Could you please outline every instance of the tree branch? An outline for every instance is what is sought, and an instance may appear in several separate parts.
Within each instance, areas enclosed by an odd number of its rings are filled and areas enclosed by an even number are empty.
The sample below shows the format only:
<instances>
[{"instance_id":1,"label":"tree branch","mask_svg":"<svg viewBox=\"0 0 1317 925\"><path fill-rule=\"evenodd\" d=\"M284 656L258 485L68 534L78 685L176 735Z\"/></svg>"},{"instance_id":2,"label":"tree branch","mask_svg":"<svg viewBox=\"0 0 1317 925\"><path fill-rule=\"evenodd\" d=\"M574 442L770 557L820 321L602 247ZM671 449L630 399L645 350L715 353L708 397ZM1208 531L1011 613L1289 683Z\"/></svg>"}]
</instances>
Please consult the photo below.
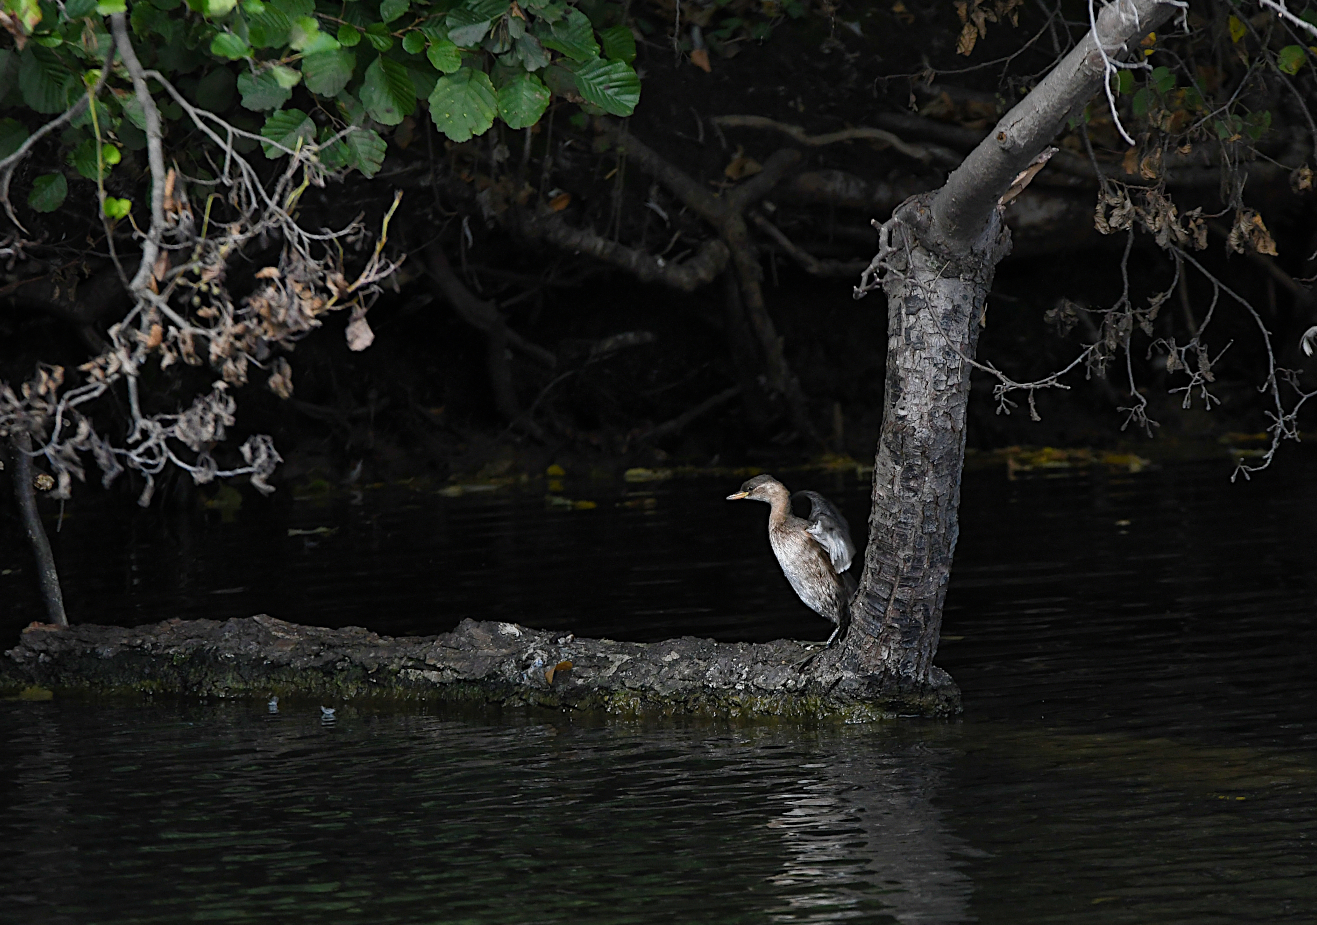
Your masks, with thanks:
<instances>
[{"instance_id":1,"label":"tree branch","mask_svg":"<svg viewBox=\"0 0 1317 925\"><path fill-rule=\"evenodd\" d=\"M470 325L488 335L499 335L508 345L517 349L544 365L551 368L557 365L557 357L550 351L529 341L508 327L496 304L477 298L455 273L438 242L432 242L423 250L424 262L427 272L457 314Z\"/></svg>"},{"instance_id":2,"label":"tree branch","mask_svg":"<svg viewBox=\"0 0 1317 925\"><path fill-rule=\"evenodd\" d=\"M808 273L816 276L832 278L849 278L859 275L869 264L869 260L858 259L853 261L823 260L816 258L790 240L786 235L764 216L756 212L752 212L750 217L757 227L771 238Z\"/></svg>"},{"instance_id":3,"label":"tree branch","mask_svg":"<svg viewBox=\"0 0 1317 925\"><path fill-rule=\"evenodd\" d=\"M868 140L880 142L921 163L959 164L960 159L952 152L911 144L892 132L881 128L855 127L817 135L809 135L802 126L780 122L767 117L755 115L726 115L711 117L709 121L717 126L766 129L784 133L803 145L817 147L853 140Z\"/></svg>"},{"instance_id":4,"label":"tree branch","mask_svg":"<svg viewBox=\"0 0 1317 925\"><path fill-rule=\"evenodd\" d=\"M680 263L669 263L661 257L603 238L591 229L572 227L558 213L521 211L509 217L516 228L529 237L549 242L564 249L585 254L630 272L642 282L658 282L685 292L690 292L712 281L727 265L729 254L727 247L720 239L714 238L703 243L693 257Z\"/></svg>"},{"instance_id":5,"label":"tree branch","mask_svg":"<svg viewBox=\"0 0 1317 925\"><path fill-rule=\"evenodd\" d=\"M1072 112L1089 100L1108 77L1109 59L1121 57L1172 14L1177 5L1165 0L1117 0L1104 6L1093 28L1024 100L1011 109L947 180L932 202L933 235L944 236L962 246L978 237L1009 184L1056 135Z\"/></svg>"},{"instance_id":6,"label":"tree branch","mask_svg":"<svg viewBox=\"0 0 1317 925\"><path fill-rule=\"evenodd\" d=\"M136 295L147 289L157 259L165 227L164 202L167 175L163 155L163 136L159 111L149 91L144 72L129 38L124 13L114 13L110 17L115 44L132 80L136 97L143 109L146 126L148 157L152 180L151 205L151 223L144 241L138 269L129 286Z\"/></svg>"}]
</instances>

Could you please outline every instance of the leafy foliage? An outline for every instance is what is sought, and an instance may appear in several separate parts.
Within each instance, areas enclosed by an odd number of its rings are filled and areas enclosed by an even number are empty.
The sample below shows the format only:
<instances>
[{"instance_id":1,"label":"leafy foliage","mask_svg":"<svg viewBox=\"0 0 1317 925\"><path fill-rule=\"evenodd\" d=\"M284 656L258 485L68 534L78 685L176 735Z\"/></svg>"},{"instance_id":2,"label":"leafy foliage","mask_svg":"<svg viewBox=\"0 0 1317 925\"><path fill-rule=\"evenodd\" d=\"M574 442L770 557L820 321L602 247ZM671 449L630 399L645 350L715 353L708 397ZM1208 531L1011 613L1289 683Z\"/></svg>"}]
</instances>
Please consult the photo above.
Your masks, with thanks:
<instances>
[{"instance_id":1,"label":"leafy foliage","mask_svg":"<svg viewBox=\"0 0 1317 925\"><path fill-rule=\"evenodd\" d=\"M0 152L11 154L39 122L22 118L22 111L48 116L67 110L92 86L112 44L105 16L126 11L142 66L159 71L196 105L262 137L264 154L277 160L306 142L335 140L318 155L324 167L374 176L382 164L389 130L425 119L452 142L462 142L490 130L498 121L520 131L542 119L556 93L588 112L629 116L639 102L640 82L632 66L637 46L621 4L605 0L576 6L562 0L195 0L69 0L61 7L36 0L1 0L7 21L16 23L17 48L0 52L0 98L2 108L20 117L0 120ZM63 137L63 161L73 169L59 186L49 173L31 193L32 207L55 208L65 200L68 179L104 177L123 151L145 148L145 116L122 67L117 67L97 102L96 121L84 114ZM152 87L171 157L194 158L195 167L207 169L203 153L188 144L194 123L165 91ZM544 72L558 63L562 80L545 81Z\"/></svg>"}]
</instances>

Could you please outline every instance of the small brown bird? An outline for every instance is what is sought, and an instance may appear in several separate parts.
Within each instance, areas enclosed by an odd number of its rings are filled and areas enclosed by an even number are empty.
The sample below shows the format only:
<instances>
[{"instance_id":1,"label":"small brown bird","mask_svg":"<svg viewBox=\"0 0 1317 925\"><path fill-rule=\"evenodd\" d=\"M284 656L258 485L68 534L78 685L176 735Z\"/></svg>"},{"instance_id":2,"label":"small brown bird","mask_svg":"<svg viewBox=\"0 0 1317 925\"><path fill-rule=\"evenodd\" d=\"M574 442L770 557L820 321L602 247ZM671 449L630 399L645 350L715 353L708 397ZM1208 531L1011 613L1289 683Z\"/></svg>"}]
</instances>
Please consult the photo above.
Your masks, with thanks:
<instances>
[{"instance_id":1,"label":"small brown bird","mask_svg":"<svg viewBox=\"0 0 1317 925\"><path fill-rule=\"evenodd\" d=\"M831 644L846 627L849 619L849 602L857 587L854 579L844 572L850 567L855 551L846 520L832 504L816 492L803 491L796 494L809 500L812 509L808 518L796 517L791 510L792 496L784 485L765 473L746 481L738 491L728 496L727 500L756 500L768 503L771 507L768 528L770 544L781 567L793 589L806 605L837 626L826 644Z\"/></svg>"}]
</instances>

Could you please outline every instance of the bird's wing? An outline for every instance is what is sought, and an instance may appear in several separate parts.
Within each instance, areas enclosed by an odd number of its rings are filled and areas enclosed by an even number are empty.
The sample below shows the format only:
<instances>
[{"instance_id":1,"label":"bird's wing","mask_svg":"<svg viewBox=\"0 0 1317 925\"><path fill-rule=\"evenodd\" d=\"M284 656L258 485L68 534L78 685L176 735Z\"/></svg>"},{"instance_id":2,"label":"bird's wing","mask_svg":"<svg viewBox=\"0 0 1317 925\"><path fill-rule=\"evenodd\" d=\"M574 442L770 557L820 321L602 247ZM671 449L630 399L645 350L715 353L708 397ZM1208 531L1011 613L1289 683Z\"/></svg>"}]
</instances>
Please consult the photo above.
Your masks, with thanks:
<instances>
[{"instance_id":1,"label":"bird's wing","mask_svg":"<svg viewBox=\"0 0 1317 925\"><path fill-rule=\"evenodd\" d=\"M847 521L834 505L821 495L812 491L801 491L796 494L806 497L811 505L807 531L827 553L835 571L839 574L847 570L851 565L855 552Z\"/></svg>"}]
</instances>

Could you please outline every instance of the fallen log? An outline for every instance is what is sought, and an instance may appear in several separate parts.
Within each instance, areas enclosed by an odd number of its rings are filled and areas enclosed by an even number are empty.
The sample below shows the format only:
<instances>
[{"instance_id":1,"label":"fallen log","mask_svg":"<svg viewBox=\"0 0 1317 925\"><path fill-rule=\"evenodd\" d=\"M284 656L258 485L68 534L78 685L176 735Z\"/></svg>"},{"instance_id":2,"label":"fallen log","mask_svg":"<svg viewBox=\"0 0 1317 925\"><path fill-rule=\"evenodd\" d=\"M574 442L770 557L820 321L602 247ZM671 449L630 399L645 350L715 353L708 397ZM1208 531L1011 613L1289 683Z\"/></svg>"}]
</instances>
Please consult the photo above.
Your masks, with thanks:
<instances>
[{"instance_id":1,"label":"fallen log","mask_svg":"<svg viewBox=\"0 0 1317 925\"><path fill-rule=\"evenodd\" d=\"M335 703L364 698L534 707L568 711L598 711L630 717L690 715L867 721L902 715L949 716L960 712L960 693L948 674L934 667L925 685L885 676L860 675L821 657L800 669L812 651L808 644L784 639L762 644L716 642L689 636L652 644L577 638L568 633L536 630L510 623L464 620L454 631L436 636L388 638L358 627L334 629L300 625L263 615L224 621L174 619L144 627L77 625L66 629L34 623L0 662L0 695L37 691L98 696L141 693L227 698L307 696Z\"/></svg>"}]
</instances>

